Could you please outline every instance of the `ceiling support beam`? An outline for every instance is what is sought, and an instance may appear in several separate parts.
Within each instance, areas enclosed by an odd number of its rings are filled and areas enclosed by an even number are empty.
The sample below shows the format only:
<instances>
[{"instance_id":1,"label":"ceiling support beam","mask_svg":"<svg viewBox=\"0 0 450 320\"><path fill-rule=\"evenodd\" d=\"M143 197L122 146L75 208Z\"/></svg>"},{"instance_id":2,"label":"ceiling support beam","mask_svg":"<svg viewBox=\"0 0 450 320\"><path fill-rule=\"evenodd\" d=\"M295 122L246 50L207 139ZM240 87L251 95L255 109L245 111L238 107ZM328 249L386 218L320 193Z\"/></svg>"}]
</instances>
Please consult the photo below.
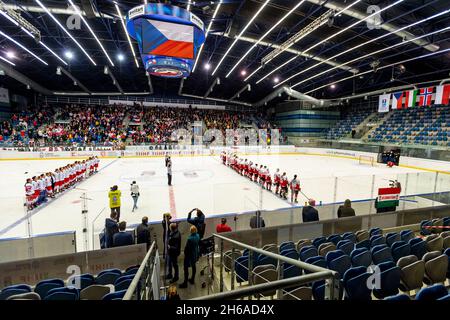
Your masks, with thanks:
<instances>
[{"instance_id":1,"label":"ceiling support beam","mask_svg":"<svg viewBox=\"0 0 450 320\"><path fill-rule=\"evenodd\" d=\"M28 86L35 91L45 95L51 95L52 91L42 86L30 79L7 64L1 61L0 62L0 69L4 71L5 75L6 75L27 86Z\"/></svg>"},{"instance_id":2,"label":"ceiling support beam","mask_svg":"<svg viewBox=\"0 0 450 320\"><path fill-rule=\"evenodd\" d=\"M109 75L113 82L113 83L122 95L124 92L122 88L116 79L112 72L107 65L106 67L105 65L104 71L105 69L105 73Z\"/></svg>"},{"instance_id":3,"label":"ceiling support beam","mask_svg":"<svg viewBox=\"0 0 450 320\"><path fill-rule=\"evenodd\" d=\"M227 101L231 101L235 99L235 98L239 98L242 93L246 91L251 91L251 86L252 85L248 84L246 85L233 96Z\"/></svg>"},{"instance_id":4,"label":"ceiling support beam","mask_svg":"<svg viewBox=\"0 0 450 320\"><path fill-rule=\"evenodd\" d=\"M220 79L218 76L213 82L212 84L206 93L203 98L207 98L213 90L216 85L220 85Z\"/></svg>"},{"instance_id":5,"label":"ceiling support beam","mask_svg":"<svg viewBox=\"0 0 450 320\"><path fill-rule=\"evenodd\" d=\"M91 93L82 83L69 72L67 70L60 66L57 67L57 68L68 77L72 80L74 85L79 87L86 93L90 95Z\"/></svg>"}]
</instances>

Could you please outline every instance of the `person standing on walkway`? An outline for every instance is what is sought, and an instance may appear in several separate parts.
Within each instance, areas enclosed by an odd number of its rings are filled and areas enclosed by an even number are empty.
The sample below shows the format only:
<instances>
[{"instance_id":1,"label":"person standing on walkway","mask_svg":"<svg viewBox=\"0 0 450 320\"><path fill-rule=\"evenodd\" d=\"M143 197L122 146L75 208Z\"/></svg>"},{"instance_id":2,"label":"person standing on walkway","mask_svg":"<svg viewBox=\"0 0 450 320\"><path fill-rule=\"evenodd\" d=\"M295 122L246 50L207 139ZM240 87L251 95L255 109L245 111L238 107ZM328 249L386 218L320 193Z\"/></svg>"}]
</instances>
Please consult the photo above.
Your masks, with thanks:
<instances>
[{"instance_id":1,"label":"person standing on walkway","mask_svg":"<svg viewBox=\"0 0 450 320\"><path fill-rule=\"evenodd\" d=\"M131 194L132 199L133 197L133 207L132 211L133 213L135 209L138 209L137 204L139 196L140 196L139 187L136 182L137 181L133 181L130 188Z\"/></svg>"},{"instance_id":2,"label":"person standing on walkway","mask_svg":"<svg viewBox=\"0 0 450 320\"><path fill-rule=\"evenodd\" d=\"M169 161L167 163L167 169L168 185L171 186L172 186L172 162L169 157Z\"/></svg>"}]
</instances>

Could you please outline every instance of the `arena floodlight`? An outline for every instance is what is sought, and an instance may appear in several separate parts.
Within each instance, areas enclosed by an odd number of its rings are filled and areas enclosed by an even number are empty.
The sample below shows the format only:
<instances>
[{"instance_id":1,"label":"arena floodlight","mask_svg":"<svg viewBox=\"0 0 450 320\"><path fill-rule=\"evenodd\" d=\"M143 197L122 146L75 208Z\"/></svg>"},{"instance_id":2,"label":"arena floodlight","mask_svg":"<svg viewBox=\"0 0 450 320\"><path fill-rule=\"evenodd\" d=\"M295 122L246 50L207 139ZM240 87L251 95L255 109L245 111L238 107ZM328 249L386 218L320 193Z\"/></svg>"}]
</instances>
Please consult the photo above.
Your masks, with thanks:
<instances>
[{"instance_id":1,"label":"arena floodlight","mask_svg":"<svg viewBox=\"0 0 450 320\"><path fill-rule=\"evenodd\" d=\"M194 66L191 73L194 73L198 64L199 59L201 55L209 33L213 23L219 11L222 4L223 0L220 0L220 1L216 7L212 19L211 19L206 32L205 37L205 43L204 41L200 48L195 61ZM209 70L209 69L210 68L206 69Z\"/></svg>"},{"instance_id":2,"label":"arena floodlight","mask_svg":"<svg viewBox=\"0 0 450 320\"><path fill-rule=\"evenodd\" d=\"M241 32L235 39L232 44L227 50L225 54L224 54L216 67L212 73L213 76L217 71L229 53L236 44L237 42L252 23L259 15L262 11L268 4L271 0L266 0L264 3L258 10L250 20Z\"/></svg>"},{"instance_id":3,"label":"arena floodlight","mask_svg":"<svg viewBox=\"0 0 450 320\"><path fill-rule=\"evenodd\" d=\"M48 66L48 63L46 62L31 51L20 43L9 36L2 31L0 31L0 34L9 40L14 43L21 48L29 53L37 59L44 64Z\"/></svg>"},{"instance_id":4,"label":"arena floodlight","mask_svg":"<svg viewBox=\"0 0 450 320\"><path fill-rule=\"evenodd\" d=\"M239 60L231 69L226 76L227 79L232 73L240 64L253 50L253 49L257 47L259 43L265 39L275 28L287 18L305 2L307 0L303 0L298 2L295 6L276 23L255 43L252 46Z\"/></svg>"},{"instance_id":5,"label":"arena floodlight","mask_svg":"<svg viewBox=\"0 0 450 320\"><path fill-rule=\"evenodd\" d=\"M55 22L72 40L82 51L88 58L92 63L95 67L97 65L93 59L91 57L81 45L66 29L56 18L48 9L47 7L42 4L40 0L34 0Z\"/></svg>"},{"instance_id":6,"label":"arena floodlight","mask_svg":"<svg viewBox=\"0 0 450 320\"><path fill-rule=\"evenodd\" d=\"M27 35L36 40L36 37L28 30L22 26L16 21L6 13L2 11L0 11L0 13L10 21L16 25L16 26L20 26L21 30L25 32ZM39 40L39 44L42 46L51 53L64 64L67 65L67 62L65 61L57 54L52 50L41 40Z\"/></svg>"},{"instance_id":7,"label":"arena floodlight","mask_svg":"<svg viewBox=\"0 0 450 320\"><path fill-rule=\"evenodd\" d=\"M135 62L137 68L139 68L139 65L134 48L129 35L126 28L124 20L124 18L121 13L120 9L117 3L118 2L114 2L115 7L118 15L120 19L123 30L126 35L127 39L133 55Z\"/></svg>"},{"instance_id":8,"label":"arena floodlight","mask_svg":"<svg viewBox=\"0 0 450 320\"><path fill-rule=\"evenodd\" d=\"M313 79L319 76L334 70L341 67L358 61L366 58L370 56L375 55L380 53L409 43L432 35L450 30L450 27L446 27L414 38L406 41L401 40L401 41L391 46L372 52L341 64L335 67L325 70L299 82L290 87L291 89L298 86L303 83ZM428 18L423 20L429 20Z\"/></svg>"},{"instance_id":9,"label":"arena floodlight","mask_svg":"<svg viewBox=\"0 0 450 320\"><path fill-rule=\"evenodd\" d=\"M378 15L387 10L399 4L405 0L398 0L398 1L380 9L379 11L375 11L375 12L365 17L364 19L356 21L356 22L344 28L324 39L316 43L304 51L302 53L306 53L325 42L326 42L344 32L365 21L371 18L376 15ZM297 76L297 74L295 74L282 81L273 87L275 88L285 83L293 78Z\"/></svg>"},{"instance_id":10,"label":"arena floodlight","mask_svg":"<svg viewBox=\"0 0 450 320\"><path fill-rule=\"evenodd\" d=\"M415 57L401 61L397 62L378 68L378 70L380 70L392 67L396 65L405 63L425 58L436 55L445 53L450 52L450 48L446 49L445 49L427 54L420 56ZM375 71L371 68L370 70L357 74L335 81L333 81L334 84L342 82L362 75L368 74ZM305 93L305 94L309 94L316 91L326 87L330 85L330 83L324 85L311 90Z\"/></svg>"},{"instance_id":11,"label":"arena floodlight","mask_svg":"<svg viewBox=\"0 0 450 320\"><path fill-rule=\"evenodd\" d=\"M68 1L74 9L77 14L81 19L95 39L99 45L109 61L112 67L113 66L114 67L115 66L113 62L108 54L100 41L86 20L83 16L78 7L73 4L72 0L68 0Z\"/></svg>"},{"instance_id":12,"label":"arena floodlight","mask_svg":"<svg viewBox=\"0 0 450 320\"><path fill-rule=\"evenodd\" d=\"M15 57L15 53L12 51L8 51L6 54L6 56L10 59L16 58Z\"/></svg>"},{"instance_id":13,"label":"arena floodlight","mask_svg":"<svg viewBox=\"0 0 450 320\"><path fill-rule=\"evenodd\" d=\"M4 61L13 66L16 66L14 63L7 59L1 56L0 55L0 59Z\"/></svg>"}]
</instances>

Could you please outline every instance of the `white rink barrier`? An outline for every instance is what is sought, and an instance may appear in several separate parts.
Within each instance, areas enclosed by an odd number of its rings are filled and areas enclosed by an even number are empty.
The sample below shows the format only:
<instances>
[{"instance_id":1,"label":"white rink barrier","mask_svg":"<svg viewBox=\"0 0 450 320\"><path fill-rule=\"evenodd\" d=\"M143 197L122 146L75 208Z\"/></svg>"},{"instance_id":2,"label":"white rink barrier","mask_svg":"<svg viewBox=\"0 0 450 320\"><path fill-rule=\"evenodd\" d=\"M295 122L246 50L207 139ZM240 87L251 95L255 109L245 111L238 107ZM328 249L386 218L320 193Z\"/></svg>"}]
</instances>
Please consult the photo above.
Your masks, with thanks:
<instances>
[{"instance_id":1,"label":"white rink barrier","mask_svg":"<svg viewBox=\"0 0 450 320\"><path fill-rule=\"evenodd\" d=\"M318 148L299 147L291 146L240 146L224 147L214 146L208 147L187 145L189 146L175 146L180 149L155 149L155 146L131 146L123 150L78 151L65 151L23 152L12 150L0 150L0 160L28 160L51 159L84 158L92 156L97 156L101 158L110 158L123 157L127 158L140 157L162 157L166 155L177 156L202 156L219 155L222 150L233 151L239 154L299 154L351 159L357 161L360 156L370 156L377 159L378 154L374 153L349 150ZM438 171L446 174L450 174L450 163L445 161L407 157L401 157L399 166L416 169L435 172Z\"/></svg>"}]
</instances>

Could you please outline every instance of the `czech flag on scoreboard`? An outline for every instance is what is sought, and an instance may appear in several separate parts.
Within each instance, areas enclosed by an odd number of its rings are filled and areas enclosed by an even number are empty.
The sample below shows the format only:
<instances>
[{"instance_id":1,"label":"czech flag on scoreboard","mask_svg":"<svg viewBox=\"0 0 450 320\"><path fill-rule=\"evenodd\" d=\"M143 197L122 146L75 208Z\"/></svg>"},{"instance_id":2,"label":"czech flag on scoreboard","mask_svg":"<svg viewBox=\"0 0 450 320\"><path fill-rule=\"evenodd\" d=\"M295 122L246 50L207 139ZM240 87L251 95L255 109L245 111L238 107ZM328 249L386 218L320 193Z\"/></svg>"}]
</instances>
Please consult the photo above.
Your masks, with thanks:
<instances>
[{"instance_id":1,"label":"czech flag on scoreboard","mask_svg":"<svg viewBox=\"0 0 450 320\"><path fill-rule=\"evenodd\" d=\"M402 109L403 107L403 98L405 94L405 92L395 92L397 93L393 93L392 104L392 109Z\"/></svg>"},{"instance_id":2,"label":"czech flag on scoreboard","mask_svg":"<svg viewBox=\"0 0 450 320\"><path fill-rule=\"evenodd\" d=\"M148 19L146 24L145 22L145 36L143 39L143 47L142 49L143 53L150 55L165 56L179 58L190 59L194 59L194 30L192 26Z\"/></svg>"}]
</instances>

